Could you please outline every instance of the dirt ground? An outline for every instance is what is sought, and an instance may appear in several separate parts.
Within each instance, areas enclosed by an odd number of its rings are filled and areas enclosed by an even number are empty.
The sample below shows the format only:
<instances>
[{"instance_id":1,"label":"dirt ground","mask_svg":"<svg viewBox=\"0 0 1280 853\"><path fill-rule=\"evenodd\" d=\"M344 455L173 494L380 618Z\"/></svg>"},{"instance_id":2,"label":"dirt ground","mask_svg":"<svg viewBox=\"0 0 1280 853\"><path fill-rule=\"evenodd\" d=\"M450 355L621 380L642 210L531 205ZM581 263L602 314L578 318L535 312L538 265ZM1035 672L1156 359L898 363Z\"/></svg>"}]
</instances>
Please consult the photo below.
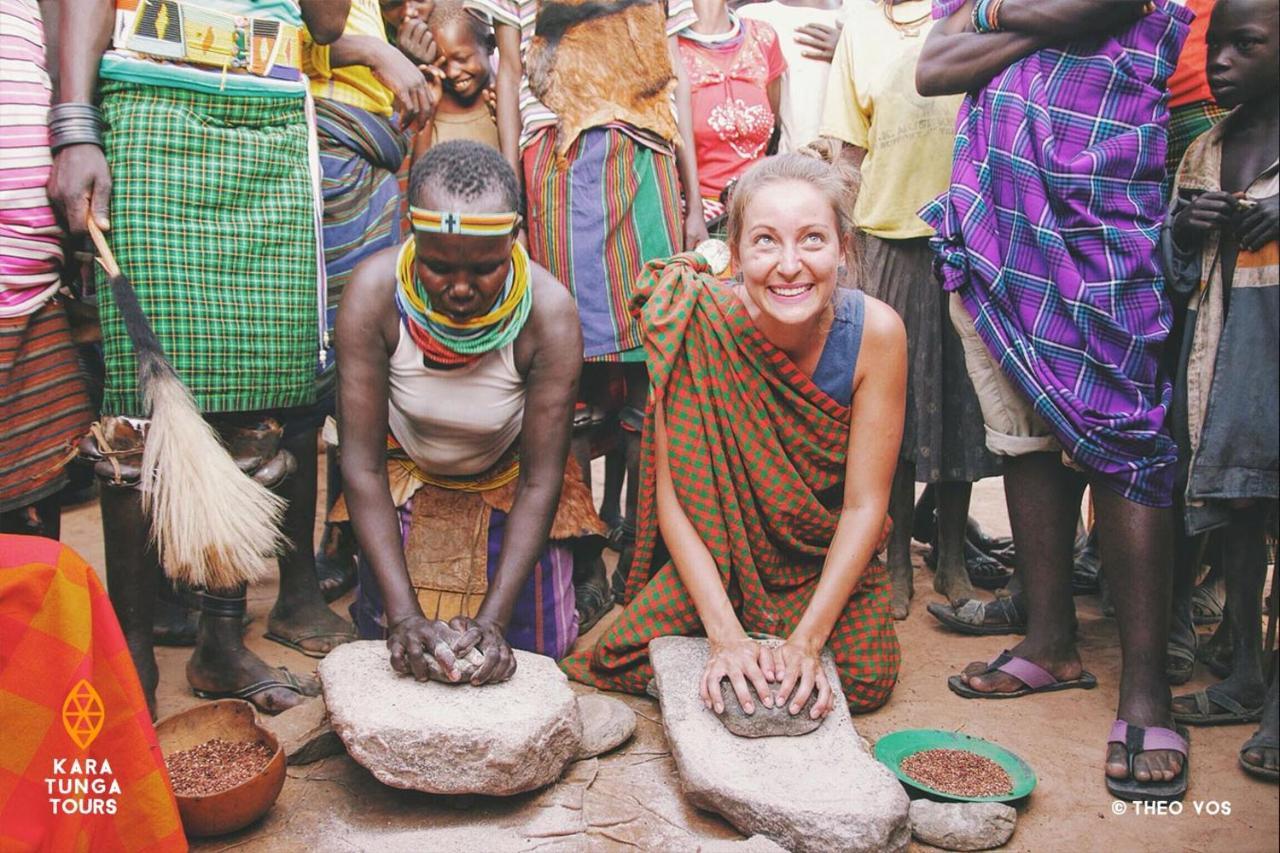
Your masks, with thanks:
<instances>
[{"instance_id":1,"label":"dirt ground","mask_svg":"<svg viewBox=\"0 0 1280 853\"><path fill-rule=\"evenodd\" d=\"M974 659L988 659L1013 642L1012 637L970 638L947 633L925 612L925 603L939 599L931 589L931 575L917 552L914 599L909 620L897 624L903 652L900 681L887 707L854 720L861 735L870 741L902 728L932 727L961 731L993 740L1021 755L1037 773L1040 784L1020 809L1018 828L1006 850L1029 851L1109 849L1119 851L1275 851L1278 845L1279 789L1248 777L1237 767L1237 751L1254 727L1197 728L1192 733L1191 786L1181 814L1135 814L1132 805L1120 812L1103 785L1102 759L1118 693L1119 655L1115 621L1101 616L1096 597L1077 597L1083 661L1101 682L1098 690L1065 692L1009 701L966 701L947 691L946 678ZM683 801L654 700L624 696L640 720L635 738L613 753L574 765L561 782L543 791L511 798L439 797L387 788L344 755L290 770L281 798L261 822L235 835L199 843L199 850L369 850L392 851L623 850L697 851L705 842L742 838L728 823ZM275 590L265 585L250 592L250 610L256 618L246 635L249 645L271 663L310 672L316 662L262 638ZM71 510L64 516L63 539L103 572L101 525L96 503ZM168 715L195 703L183 675L187 649L160 649L159 714ZM975 488L972 514L991 532L1008 534L1003 492L999 480L987 480ZM1203 688L1213 677L1201 669L1187 689ZM579 642L590 643L603 629L603 623ZM349 597L333 605L344 613Z\"/></svg>"}]
</instances>

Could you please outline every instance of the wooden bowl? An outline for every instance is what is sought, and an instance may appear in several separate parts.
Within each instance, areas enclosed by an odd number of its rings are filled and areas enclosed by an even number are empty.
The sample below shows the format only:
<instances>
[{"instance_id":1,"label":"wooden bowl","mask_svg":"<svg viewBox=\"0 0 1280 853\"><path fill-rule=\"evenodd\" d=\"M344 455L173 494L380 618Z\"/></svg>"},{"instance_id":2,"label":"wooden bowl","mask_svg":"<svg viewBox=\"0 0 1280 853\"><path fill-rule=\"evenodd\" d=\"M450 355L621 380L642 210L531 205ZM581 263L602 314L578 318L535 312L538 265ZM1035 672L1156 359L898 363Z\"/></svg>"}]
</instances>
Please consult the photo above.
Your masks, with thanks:
<instances>
[{"instance_id":1,"label":"wooden bowl","mask_svg":"<svg viewBox=\"0 0 1280 853\"><path fill-rule=\"evenodd\" d=\"M214 738L235 742L263 742L271 748L272 756L265 768L255 776L238 785L217 793L197 796L175 795L187 836L215 836L234 832L261 818L272 806L281 792L285 778L285 756L275 735L260 725L254 707L248 702L236 699L224 699L202 704L159 721L155 728L162 751L166 756L197 746Z\"/></svg>"}]
</instances>

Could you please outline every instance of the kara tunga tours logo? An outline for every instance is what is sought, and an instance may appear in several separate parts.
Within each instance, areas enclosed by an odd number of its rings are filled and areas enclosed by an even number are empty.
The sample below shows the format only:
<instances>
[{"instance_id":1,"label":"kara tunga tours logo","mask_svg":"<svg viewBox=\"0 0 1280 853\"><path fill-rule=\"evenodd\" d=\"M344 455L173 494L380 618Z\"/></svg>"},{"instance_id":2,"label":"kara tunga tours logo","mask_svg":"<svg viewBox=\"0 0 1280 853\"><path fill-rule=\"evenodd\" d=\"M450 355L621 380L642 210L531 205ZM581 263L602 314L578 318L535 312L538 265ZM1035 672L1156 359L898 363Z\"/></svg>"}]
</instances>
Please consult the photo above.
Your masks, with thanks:
<instances>
[{"instance_id":1,"label":"kara tunga tours logo","mask_svg":"<svg viewBox=\"0 0 1280 853\"><path fill-rule=\"evenodd\" d=\"M52 759L51 775L45 779L50 806L54 815L69 815L116 814L121 787L107 758L56 757ZM62 710L62 722L69 737L82 751L87 750L101 731L105 718L105 709L100 696L87 680L81 679L67 695Z\"/></svg>"}]
</instances>

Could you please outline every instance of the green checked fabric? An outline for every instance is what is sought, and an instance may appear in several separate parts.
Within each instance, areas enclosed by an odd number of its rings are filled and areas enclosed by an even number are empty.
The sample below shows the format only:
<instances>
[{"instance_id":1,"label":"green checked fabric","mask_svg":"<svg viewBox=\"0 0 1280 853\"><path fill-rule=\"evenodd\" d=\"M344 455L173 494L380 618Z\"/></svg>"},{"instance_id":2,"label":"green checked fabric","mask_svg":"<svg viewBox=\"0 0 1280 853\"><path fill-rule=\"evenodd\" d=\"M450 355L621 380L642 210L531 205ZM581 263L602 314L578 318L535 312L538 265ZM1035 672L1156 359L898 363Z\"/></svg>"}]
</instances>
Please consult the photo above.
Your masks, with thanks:
<instances>
[{"instance_id":1,"label":"green checked fabric","mask_svg":"<svg viewBox=\"0 0 1280 853\"><path fill-rule=\"evenodd\" d=\"M634 305L640 307L654 400L663 400L669 448L668 460L679 504L715 560L734 610L745 630L785 637L795 628L813 596L839 517L839 497L831 509L819 497L840 490L845 476L850 410L827 396L756 329L737 297L712 277L699 256L683 255L648 263L637 285ZM574 679L606 689L642 693L652 675L646 648L653 637L702 633L697 610L662 544L657 525L654 406L650 404L644 429L637 538L625 609L592 650L561 662ZM873 558L828 640L851 711L869 711L885 703L896 681L900 654L890 610L890 585L881 561Z\"/></svg>"},{"instance_id":2,"label":"green checked fabric","mask_svg":"<svg viewBox=\"0 0 1280 853\"><path fill-rule=\"evenodd\" d=\"M134 283L142 306L174 366L205 413L275 409L307 404L313 400L319 345L315 212L309 163L307 121L302 98L232 97L133 83L104 81L101 87L106 153L113 177L109 239L124 274ZM103 413L143 416L137 393L136 362L122 322L104 280L100 276L100 307L107 373Z\"/></svg>"}]
</instances>

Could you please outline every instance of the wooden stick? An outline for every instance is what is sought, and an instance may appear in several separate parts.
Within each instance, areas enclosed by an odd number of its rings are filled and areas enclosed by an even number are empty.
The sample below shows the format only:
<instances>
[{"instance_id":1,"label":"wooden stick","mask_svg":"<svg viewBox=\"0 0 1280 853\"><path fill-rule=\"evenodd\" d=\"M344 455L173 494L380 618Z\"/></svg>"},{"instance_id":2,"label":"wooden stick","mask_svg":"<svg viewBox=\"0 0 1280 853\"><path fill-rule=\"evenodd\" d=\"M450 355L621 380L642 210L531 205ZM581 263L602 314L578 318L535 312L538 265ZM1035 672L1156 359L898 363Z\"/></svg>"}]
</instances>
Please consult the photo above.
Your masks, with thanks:
<instances>
[{"instance_id":1,"label":"wooden stick","mask_svg":"<svg viewBox=\"0 0 1280 853\"><path fill-rule=\"evenodd\" d=\"M90 213L87 219L88 230L97 250L99 256L97 260L109 277L113 278L120 275L121 271L105 236Z\"/></svg>"}]
</instances>

